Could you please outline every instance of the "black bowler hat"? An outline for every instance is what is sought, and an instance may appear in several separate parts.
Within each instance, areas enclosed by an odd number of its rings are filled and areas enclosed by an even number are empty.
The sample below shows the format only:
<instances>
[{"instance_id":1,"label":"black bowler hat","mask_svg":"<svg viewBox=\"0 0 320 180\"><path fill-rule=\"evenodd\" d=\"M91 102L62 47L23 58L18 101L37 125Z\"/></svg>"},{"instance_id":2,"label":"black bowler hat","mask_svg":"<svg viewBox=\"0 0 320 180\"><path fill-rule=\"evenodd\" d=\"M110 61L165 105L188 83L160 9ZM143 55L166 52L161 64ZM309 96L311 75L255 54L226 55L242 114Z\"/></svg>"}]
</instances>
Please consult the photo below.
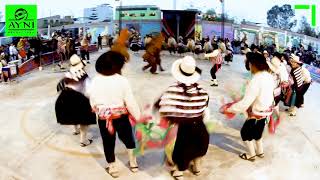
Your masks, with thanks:
<instances>
[{"instance_id":1,"label":"black bowler hat","mask_svg":"<svg viewBox=\"0 0 320 180\"><path fill-rule=\"evenodd\" d=\"M125 57L121 54L117 52L113 51L108 51L100 56L97 61L95 67L97 72L103 75L108 76L116 74L116 73L121 74L121 70L123 67L125 63Z\"/></svg>"}]
</instances>

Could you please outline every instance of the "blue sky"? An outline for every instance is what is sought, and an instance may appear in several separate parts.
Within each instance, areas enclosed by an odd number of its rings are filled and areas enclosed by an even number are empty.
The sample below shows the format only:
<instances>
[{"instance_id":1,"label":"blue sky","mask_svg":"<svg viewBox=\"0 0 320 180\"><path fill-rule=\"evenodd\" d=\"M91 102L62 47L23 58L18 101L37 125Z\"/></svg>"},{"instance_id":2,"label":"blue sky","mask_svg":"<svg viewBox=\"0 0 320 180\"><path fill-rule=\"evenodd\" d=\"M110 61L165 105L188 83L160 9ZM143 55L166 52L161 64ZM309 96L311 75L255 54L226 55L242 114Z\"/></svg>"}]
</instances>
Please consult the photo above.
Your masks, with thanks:
<instances>
[{"instance_id":1,"label":"blue sky","mask_svg":"<svg viewBox=\"0 0 320 180\"><path fill-rule=\"evenodd\" d=\"M230 16L235 17L240 21L243 19L260 23L266 24L266 16L267 12L272 6L276 5L291 4L291 5L298 4L313 4L317 5L317 26L320 27L320 0L225 0L225 7L226 11ZM51 15L55 15L58 14L63 15L83 16L83 9L86 7L92 7L104 3L109 3L113 5L118 5L119 3L114 0L0 0L0 11L4 12L4 8L6 4L38 4L38 17L44 17L49 16L51 10ZM218 13L221 12L221 8L219 0L177 0L177 9L184 9L192 6L201 9L205 11L210 8L214 8ZM173 0L123 0L123 5L145 5L143 4L157 5L164 9L173 9ZM297 17L301 17L303 15L310 17L310 12L300 10L296 12Z\"/></svg>"}]
</instances>

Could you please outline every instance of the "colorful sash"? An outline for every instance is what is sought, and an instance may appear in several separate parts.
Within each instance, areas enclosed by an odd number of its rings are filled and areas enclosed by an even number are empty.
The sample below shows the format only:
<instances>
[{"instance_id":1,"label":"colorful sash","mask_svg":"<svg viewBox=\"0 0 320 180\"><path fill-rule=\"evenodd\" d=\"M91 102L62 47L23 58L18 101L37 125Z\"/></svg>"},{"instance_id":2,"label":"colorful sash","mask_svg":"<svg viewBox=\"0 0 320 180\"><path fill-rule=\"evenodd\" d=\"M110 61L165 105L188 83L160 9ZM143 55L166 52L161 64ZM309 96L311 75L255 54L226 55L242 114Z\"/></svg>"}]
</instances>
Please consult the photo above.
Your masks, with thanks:
<instances>
[{"instance_id":1,"label":"colorful sash","mask_svg":"<svg viewBox=\"0 0 320 180\"><path fill-rule=\"evenodd\" d=\"M129 120L132 126L137 121L130 115L126 107L110 108L102 106L96 106L93 108L93 112L95 112L98 116L100 121L101 120L105 120L106 122L106 127L108 130L110 134L114 134L113 120L119 119L121 116L125 115L129 115Z\"/></svg>"}]
</instances>

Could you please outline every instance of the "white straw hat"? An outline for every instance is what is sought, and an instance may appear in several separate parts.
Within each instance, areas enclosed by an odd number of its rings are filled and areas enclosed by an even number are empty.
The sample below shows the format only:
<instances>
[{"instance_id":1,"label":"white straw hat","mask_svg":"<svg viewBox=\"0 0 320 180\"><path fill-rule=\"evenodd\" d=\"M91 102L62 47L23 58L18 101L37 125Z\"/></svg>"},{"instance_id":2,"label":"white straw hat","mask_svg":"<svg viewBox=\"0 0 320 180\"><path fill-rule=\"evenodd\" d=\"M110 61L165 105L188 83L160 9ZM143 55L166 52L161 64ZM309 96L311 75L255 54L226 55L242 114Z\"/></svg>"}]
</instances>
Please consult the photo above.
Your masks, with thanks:
<instances>
[{"instance_id":1,"label":"white straw hat","mask_svg":"<svg viewBox=\"0 0 320 180\"><path fill-rule=\"evenodd\" d=\"M189 56L187 56L185 57L177 60L173 63L172 68L172 74L175 79L180 82L186 84L191 84L195 83L200 79L201 75L201 70L197 67L196 66L196 62L193 57Z\"/></svg>"},{"instance_id":2,"label":"white straw hat","mask_svg":"<svg viewBox=\"0 0 320 180\"><path fill-rule=\"evenodd\" d=\"M304 63L300 61L300 57L293 54L291 54L290 57L290 61L291 61L295 62L299 64L303 64Z\"/></svg>"},{"instance_id":3,"label":"white straw hat","mask_svg":"<svg viewBox=\"0 0 320 180\"><path fill-rule=\"evenodd\" d=\"M81 60L79 56L75 54L71 56L70 60L71 68L70 66L70 71L77 71L83 69L85 67L86 63L85 61Z\"/></svg>"}]
</instances>

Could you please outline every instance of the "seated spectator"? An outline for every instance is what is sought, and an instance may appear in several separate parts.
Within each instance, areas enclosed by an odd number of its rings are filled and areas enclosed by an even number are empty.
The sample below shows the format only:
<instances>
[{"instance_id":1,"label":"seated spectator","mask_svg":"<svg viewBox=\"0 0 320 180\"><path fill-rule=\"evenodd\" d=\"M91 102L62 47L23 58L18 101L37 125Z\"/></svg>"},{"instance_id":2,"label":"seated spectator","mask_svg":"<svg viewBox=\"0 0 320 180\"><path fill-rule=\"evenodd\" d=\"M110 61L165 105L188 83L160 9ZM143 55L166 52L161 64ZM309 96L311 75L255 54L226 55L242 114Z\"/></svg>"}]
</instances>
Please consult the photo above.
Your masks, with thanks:
<instances>
[{"instance_id":1,"label":"seated spectator","mask_svg":"<svg viewBox=\"0 0 320 180\"><path fill-rule=\"evenodd\" d=\"M4 52L2 52L0 56L0 79L1 81L5 80L3 81L7 82L8 76L8 74L2 71L2 68L6 66L7 66L7 61L6 61Z\"/></svg>"},{"instance_id":2,"label":"seated spectator","mask_svg":"<svg viewBox=\"0 0 320 180\"><path fill-rule=\"evenodd\" d=\"M27 60L27 53L25 49L23 48L21 48L18 53L18 59L21 59L22 63L23 62Z\"/></svg>"},{"instance_id":3,"label":"seated spectator","mask_svg":"<svg viewBox=\"0 0 320 180\"><path fill-rule=\"evenodd\" d=\"M3 51L0 56L0 61L1 65L6 66L7 66L7 62L5 58L5 54Z\"/></svg>"},{"instance_id":4,"label":"seated spectator","mask_svg":"<svg viewBox=\"0 0 320 180\"><path fill-rule=\"evenodd\" d=\"M24 48L25 46L25 42L24 38L20 38L20 39L17 45L17 49L19 50Z\"/></svg>"}]
</instances>

